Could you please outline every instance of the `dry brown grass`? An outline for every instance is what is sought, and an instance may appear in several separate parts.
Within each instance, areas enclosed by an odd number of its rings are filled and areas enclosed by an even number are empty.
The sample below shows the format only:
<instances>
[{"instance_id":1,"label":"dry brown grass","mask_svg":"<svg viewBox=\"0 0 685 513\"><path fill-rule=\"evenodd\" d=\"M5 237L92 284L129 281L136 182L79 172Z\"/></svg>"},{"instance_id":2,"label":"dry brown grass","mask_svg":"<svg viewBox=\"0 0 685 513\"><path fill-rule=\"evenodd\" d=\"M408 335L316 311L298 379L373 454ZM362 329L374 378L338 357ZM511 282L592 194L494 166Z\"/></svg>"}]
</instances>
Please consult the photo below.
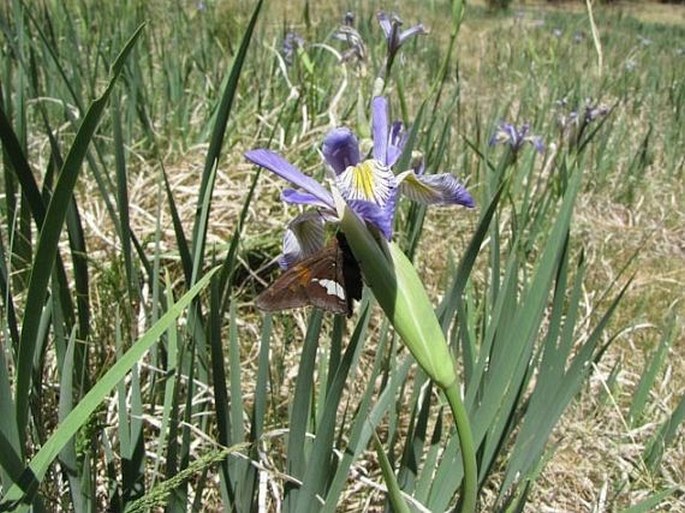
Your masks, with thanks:
<instances>
[{"instance_id":1,"label":"dry brown grass","mask_svg":"<svg viewBox=\"0 0 685 513\"><path fill-rule=\"evenodd\" d=\"M660 183L658 160L645 181L652 185L642 192L632 208L612 202L605 197L591 194L582 196L576 211L574 232L586 249L591 270L586 287L590 304L638 249L640 255L629 267L636 276L613 327L626 326L594 372L590 385L566 413L554 434L555 451L532 490L531 502L526 511L608 512L634 503L663 487L680 486L685 482L685 437L682 432L675 445L666 452L660 473L651 476L641 460L642 451L657 425L664 420L685 390L685 315L682 293L685 276L685 209L683 184ZM418 264L434 298L444 286L444 273L450 251L457 258L474 226L476 216L460 210L456 222L453 211L432 210L427 217L425 232L418 253ZM242 148L234 147L227 151L218 171L208 244L221 250L233 234L239 212L255 171L242 160ZM671 308L679 317L676 337L648 408L649 421L631 430L624 416L648 357L658 339L658 328ZM256 192L260 200L251 206L242 245L248 248L273 243L289 214L277 200L281 182L263 173ZM153 244L157 218L159 172L154 164L143 163L132 171L129 186L132 228L147 247ZM206 149L202 145L164 162L187 235L191 231L196 205L196 192ZM106 259L119 252L114 231L95 193L85 190L79 199L93 257ZM361 494L346 511L377 511L379 495L370 491L372 482L380 482L378 475L364 475L377 466L372 455L355 463L351 494ZM685 22L685 9L652 3L648 8L631 4L620 7L651 20ZM285 408L296 370L295 352L285 346L272 348L286 363L287 375L282 376L281 407ZM172 263L177 257L170 215L163 209L161 213L162 247ZM322 128L315 128L288 147L293 156L319 143ZM669 497L660 511L685 511L682 495ZM615 386L607 390L606 378L617 361L622 366ZM244 368L247 375L254 370L255 353L246 348ZM257 338L257 329L248 323L241 327L252 341ZM295 313L295 325L303 330L304 318ZM278 446L277 435L272 442Z\"/></svg>"}]
</instances>

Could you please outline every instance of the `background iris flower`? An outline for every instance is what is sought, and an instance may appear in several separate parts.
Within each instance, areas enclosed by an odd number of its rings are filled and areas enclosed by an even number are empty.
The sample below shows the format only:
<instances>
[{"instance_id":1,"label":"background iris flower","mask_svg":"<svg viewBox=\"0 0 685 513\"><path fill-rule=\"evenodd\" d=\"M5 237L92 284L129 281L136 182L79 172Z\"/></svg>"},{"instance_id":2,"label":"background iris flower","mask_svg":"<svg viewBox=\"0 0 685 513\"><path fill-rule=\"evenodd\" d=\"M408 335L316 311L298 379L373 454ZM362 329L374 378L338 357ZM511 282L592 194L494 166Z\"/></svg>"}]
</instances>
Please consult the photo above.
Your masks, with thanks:
<instances>
[{"instance_id":1,"label":"background iris flower","mask_svg":"<svg viewBox=\"0 0 685 513\"><path fill-rule=\"evenodd\" d=\"M422 165L396 174L393 169L402 154L407 138L401 122L389 124L387 98L379 96L372 100L372 120L373 148L368 158L362 158L358 139L350 129L345 127L336 128L329 132L323 141L322 152L330 171L332 185L353 211L369 225L375 228L389 241L392 236L392 230L398 193L403 193L413 200L426 204L457 204L469 207L474 207L473 198L459 181L449 173L428 175L424 174ZM247 160L272 172L295 185L298 189L285 189L281 197L286 203L311 206L319 210L315 216L310 211L299 215L288 224L283 243L283 253L279 261L284 268L320 249L323 245L323 222L337 220L336 206L330 189L308 176L277 153L261 148L245 152Z\"/></svg>"},{"instance_id":2,"label":"background iris flower","mask_svg":"<svg viewBox=\"0 0 685 513\"><path fill-rule=\"evenodd\" d=\"M526 122L519 128L509 123L503 122L498 125L497 129L491 138L489 142L491 146L499 143L509 145L512 151L516 153L522 148L525 143L529 143L540 153L544 153L544 144L541 137L533 135L529 135L530 125Z\"/></svg>"},{"instance_id":3,"label":"background iris flower","mask_svg":"<svg viewBox=\"0 0 685 513\"><path fill-rule=\"evenodd\" d=\"M405 30L400 30L403 23L401 19L396 14L390 14L380 11L377 16L381 28L385 34L387 45L386 70L386 75L389 74L390 68L399 49L404 42L415 35L428 33L423 24L417 24Z\"/></svg>"}]
</instances>

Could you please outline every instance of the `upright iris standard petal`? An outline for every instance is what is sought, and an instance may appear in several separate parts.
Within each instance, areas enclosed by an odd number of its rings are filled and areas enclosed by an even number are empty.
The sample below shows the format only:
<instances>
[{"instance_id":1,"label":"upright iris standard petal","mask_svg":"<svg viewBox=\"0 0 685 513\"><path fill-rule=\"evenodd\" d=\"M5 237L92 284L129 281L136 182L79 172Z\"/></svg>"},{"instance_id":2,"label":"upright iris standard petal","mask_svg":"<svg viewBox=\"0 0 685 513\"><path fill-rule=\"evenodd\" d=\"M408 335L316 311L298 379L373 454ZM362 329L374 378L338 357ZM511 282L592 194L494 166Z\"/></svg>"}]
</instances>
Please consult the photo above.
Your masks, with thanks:
<instances>
[{"instance_id":1,"label":"upright iris standard petal","mask_svg":"<svg viewBox=\"0 0 685 513\"><path fill-rule=\"evenodd\" d=\"M471 208L475 206L473 198L465 188L455 177L448 173L428 175L420 175L411 170L400 174L397 178L400 185L400 191L414 201L428 205L435 204L456 204Z\"/></svg>"},{"instance_id":2,"label":"upright iris standard petal","mask_svg":"<svg viewBox=\"0 0 685 513\"><path fill-rule=\"evenodd\" d=\"M351 130L345 127L341 127L332 130L324 139L322 151L325 158L328 163L338 175L345 171L348 167L357 165L360 161L359 143L356 137Z\"/></svg>"},{"instance_id":3,"label":"upright iris standard petal","mask_svg":"<svg viewBox=\"0 0 685 513\"><path fill-rule=\"evenodd\" d=\"M373 155L374 159L388 166L388 145L389 141L388 126L388 103L386 98L382 96L375 96L372 101L372 120L373 142Z\"/></svg>"},{"instance_id":4,"label":"upright iris standard petal","mask_svg":"<svg viewBox=\"0 0 685 513\"><path fill-rule=\"evenodd\" d=\"M320 183L303 173L297 168L288 162L280 155L272 151L259 148L261 149L250 150L245 153L245 157L253 163L267 169L311 194L320 200L324 204L333 210L334 206L333 199L329 191L324 188Z\"/></svg>"},{"instance_id":5,"label":"upright iris standard petal","mask_svg":"<svg viewBox=\"0 0 685 513\"><path fill-rule=\"evenodd\" d=\"M400 157L408 138L408 134L404 129L403 123L399 121L396 121L391 124L389 133L387 155L386 165L393 166Z\"/></svg>"},{"instance_id":6,"label":"upright iris standard petal","mask_svg":"<svg viewBox=\"0 0 685 513\"><path fill-rule=\"evenodd\" d=\"M324 246L324 220L321 215L314 211L308 211L298 216L289 223L283 236L283 251L278 260L279 265L284 269L288 268L300 260L314 254Z\"/></svg>"},{"instance_id":7,"label":"upright iris standard petal","mask_svg":"<svg viewBox=\"0 0 685 513\"><path fill-rule=\"evenodd\" d=\"M377 17L379 24L385 35L387 40L390 40L393 32L393 20L397 20L396 16L391 17L388 13L382 11L378 13Z\"/></svg>"}]
</instances>

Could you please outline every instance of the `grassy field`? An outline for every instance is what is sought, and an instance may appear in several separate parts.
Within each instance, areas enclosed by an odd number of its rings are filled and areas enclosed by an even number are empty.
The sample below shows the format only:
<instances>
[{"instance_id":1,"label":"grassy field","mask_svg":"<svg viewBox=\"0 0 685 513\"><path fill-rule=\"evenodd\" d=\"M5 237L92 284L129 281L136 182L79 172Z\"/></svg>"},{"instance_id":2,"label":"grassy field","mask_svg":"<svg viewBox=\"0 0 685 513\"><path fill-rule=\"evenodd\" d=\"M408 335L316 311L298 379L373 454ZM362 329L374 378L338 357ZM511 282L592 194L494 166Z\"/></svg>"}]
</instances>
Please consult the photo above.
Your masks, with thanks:
<instances>
[{"instance_id":1,"label":"grassy field","mask_svg":"<svg viewBox=\"0 0 685 513\"><path fill-rule=\"evenodd\" d=\"M685 7L632 3L593 7L594 26L582 5L517 4L500 13L470 3L459 18L459 2L264 2L39 2L11 0L0 6L0 132L4 173L0 198L0 280L3 310L0 327L0 511L469 511L472 492L481 511L685 511L685 346L685 151ZM401 276L402 260L389 265L384 252L362 254L344 217L341 224L369 285L350 318L306 308L267 315L254 307L254 297L281 274L276 263L286 225L302 209L280 201L287 181L245 159L254 148L268 148L326 185L325 142L333 129L346 125L358 136L363 157L379 144L371 106L378 93L387 98L391 121L401 120L409 133L391 170L397 175L422 161L426 175L451 173L473 196L475 209L397 201L392 241L380 245L407 254L407 272L420 278L436 314L419 315L423 287L398 282L391 298L370 269ZM422 22L428 33L406 37L386 76L388 43L376 17L381 8L402 16L404 30ZM457 383L442 383L437 377L444 368L457 374ZM455 362L429 360L447 347Z\"/></svg>"}]
</instances>

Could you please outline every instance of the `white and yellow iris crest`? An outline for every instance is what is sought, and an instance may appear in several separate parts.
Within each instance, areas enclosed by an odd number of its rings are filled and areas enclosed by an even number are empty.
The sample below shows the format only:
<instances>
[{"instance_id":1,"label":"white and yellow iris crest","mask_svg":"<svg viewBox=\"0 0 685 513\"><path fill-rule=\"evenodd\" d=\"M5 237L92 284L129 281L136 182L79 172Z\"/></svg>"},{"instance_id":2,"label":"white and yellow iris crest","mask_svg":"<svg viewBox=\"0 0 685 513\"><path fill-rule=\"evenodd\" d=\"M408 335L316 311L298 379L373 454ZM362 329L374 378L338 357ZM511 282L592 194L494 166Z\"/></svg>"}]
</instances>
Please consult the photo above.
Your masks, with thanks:
<instances>
[{"instance_id":1,"label":"white and yellow iris crest","mask_svg":"<svg viewBox=\"0 0 685 513\"><path fill-rule=\"evenodd\" d=\"M368 159L355 166L348 167L339 177L341 189L345 190L349 199L370 201L379 205L383 205L389 200L394 183L394 175L391 169L374 159Z\"/></svg>"}]
</instances>

